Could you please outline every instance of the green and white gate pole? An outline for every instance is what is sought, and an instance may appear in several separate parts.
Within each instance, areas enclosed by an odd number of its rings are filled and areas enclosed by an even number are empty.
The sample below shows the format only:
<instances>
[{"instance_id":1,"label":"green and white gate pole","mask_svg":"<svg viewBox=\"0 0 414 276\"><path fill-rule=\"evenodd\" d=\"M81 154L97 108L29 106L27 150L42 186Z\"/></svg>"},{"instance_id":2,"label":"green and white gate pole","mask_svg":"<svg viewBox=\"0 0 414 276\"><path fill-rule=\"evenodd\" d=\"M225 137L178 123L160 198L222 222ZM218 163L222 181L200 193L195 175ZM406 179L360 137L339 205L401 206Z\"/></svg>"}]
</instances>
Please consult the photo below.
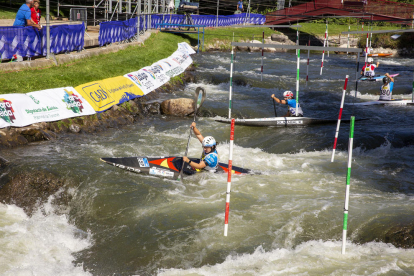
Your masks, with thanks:
<instances>
[{"instance_id":1,"label":"green and white gate pole","mask_svg":"<svg viewBox=\"0 0 414 276\"><path fill-rule=\"evenodd\" d=\"M229 96L229 111L228 118L231 119L232 100L232 79L233 71L234 49L232 45L231 58L230 75L230 79Z\"/></svg>"},{"instance_id":2,"label":"green and white gate pole","mask_svg":"<svg viewBox=\"0 0 414 276\"><path fill-rule=\"evenodd\" d=\"M350 133L349 137L348 154L348 166L346 182L346 191L344 209L343 227L342 248L342 254L345 254L346 240L347 235L348 213L349 201L350 183L351 169L352 159L353 139L354 129L355 117L351 115Z\"/></svg>"},{"instance_id":3,"label":"green and white gate pole","mask_svg":"<svg viewBox=\"0 0 414 276\"><path fill-rule=\"evenodd\" d=\"M298 114L298 110L299 94L299 76L300 60L300 49L298 49L297 56L297 72L296 89L296 114Z\"/></svg>"}]
</instances>

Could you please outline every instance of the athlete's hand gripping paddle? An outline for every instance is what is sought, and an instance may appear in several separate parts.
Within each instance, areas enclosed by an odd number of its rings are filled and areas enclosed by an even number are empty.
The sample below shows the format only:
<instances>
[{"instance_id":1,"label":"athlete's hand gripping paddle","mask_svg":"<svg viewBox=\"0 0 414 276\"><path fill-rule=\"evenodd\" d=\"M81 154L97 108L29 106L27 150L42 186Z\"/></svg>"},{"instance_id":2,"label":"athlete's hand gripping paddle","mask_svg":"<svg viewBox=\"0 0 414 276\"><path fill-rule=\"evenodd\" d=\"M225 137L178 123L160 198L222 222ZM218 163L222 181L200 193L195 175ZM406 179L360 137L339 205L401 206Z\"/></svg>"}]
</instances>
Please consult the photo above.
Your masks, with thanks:
<instances>
[{"instance_id":1,"label":"athlete's hand gripping paddle","mask_svg":"<svg viewBox=\"0 0 414 276\"><path fill-rule=\"evenodd\" d=\"M275 117L277 117L276 107L275 102L274 98L273 100L272 98L274 107Z\"/></svg>"},{"instance_id":2,"label":"athlete's hand gripping paddle","mask_svg":"<svg viewBox=\"0 0 414 276\"><path fill-rule=\"evenodd\" d=\"M204 89L200 87L197 87L196 90L195 94L194 111L194 117L193 122L197 121L196 120L197 112L198 110L201 106L204 101L206 93ZM191 133L193 128L191 127L188 139L186 150L184 156L187 156L188 152L189 145L191 136ZM181 170L177 180L182 180L182 176L183 170L185 163L183 159ZM201 94L200 92L201 90Z\"/></svg>"}]
</instances>

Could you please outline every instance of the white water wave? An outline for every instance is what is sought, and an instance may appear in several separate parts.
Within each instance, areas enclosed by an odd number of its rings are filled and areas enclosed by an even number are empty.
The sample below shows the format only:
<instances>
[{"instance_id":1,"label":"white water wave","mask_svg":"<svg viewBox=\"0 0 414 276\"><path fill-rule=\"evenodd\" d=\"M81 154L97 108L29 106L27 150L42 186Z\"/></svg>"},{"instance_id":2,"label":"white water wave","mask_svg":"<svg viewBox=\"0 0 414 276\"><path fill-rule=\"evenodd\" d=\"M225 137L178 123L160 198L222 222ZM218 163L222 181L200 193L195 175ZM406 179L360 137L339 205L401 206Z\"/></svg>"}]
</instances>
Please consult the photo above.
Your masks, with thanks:
<instances>
[{"instance_id":1,"label":"white water wave","mask_svg":"<svg viewBox=\"0 0 414 276\"><path fill-rule=\"evenodd\" d=\"M93 275L88 272L85 272L82 265L78 266L74 264L75 258L73 254L88 248L92 245L91 235L78 229L68 221L67 215L58 215L54 213L54 208L49 201L42 208L38 210L30 217L26 215L22 209L14 205L10 205L0 204L0 242L1 246L0 253L0 274L5 276L26 275Z\"/></svg>"},{"instance_id":2,"label":"white water wave","mask_svg":"<svg viewBox=\"0 0 414 276\"><path fill-rule=\"evenodd\" d=\"M166 276L181 275L201 275L205 276L216 275L313 275L412 275L414 271L414 249L400 249L388 244L372 242L362 245L347 243L345 254L341 254L341 241L307 241L292 249L279 248L267 251L260 246L251 254L240 254L228 256L223 263L214 265L206 265L199 268L181 269L168 269L160 270L158 275Z\"/></svg>"}]
</instances>

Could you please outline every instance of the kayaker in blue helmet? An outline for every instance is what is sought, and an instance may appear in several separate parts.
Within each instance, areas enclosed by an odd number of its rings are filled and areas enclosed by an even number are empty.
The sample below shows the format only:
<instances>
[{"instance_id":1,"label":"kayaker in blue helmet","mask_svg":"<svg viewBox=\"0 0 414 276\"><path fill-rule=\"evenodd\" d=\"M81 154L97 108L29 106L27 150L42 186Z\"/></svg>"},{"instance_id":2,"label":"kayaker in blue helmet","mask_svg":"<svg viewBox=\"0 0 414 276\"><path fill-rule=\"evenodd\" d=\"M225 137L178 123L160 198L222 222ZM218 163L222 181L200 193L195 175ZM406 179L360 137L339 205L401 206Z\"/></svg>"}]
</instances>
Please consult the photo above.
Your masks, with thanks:
<instances>
[{"instance_id":1,"label":"kayaker in blue helmet","mask_svg":"<svg viewBox=\"0 0 414 276\"><path fill-rule=\"evenodd\" d=\"M383 84L380 89L380 96L379 100L382 101L388 101L393 100L392 98L392 94L394 83L394 78L393 78L388 74L390 73L386 73L384 78L383 79Z\"/></svg>"},{"instance_id":2,"label":"kayaker in blue helmet","mask_svg":"<svg viewBox=\"0 0 414 276\"><path fill-rule=\"evenodd\" d=\"M200 162L198 163L191 161L188 157L184 156L183 158L184 162L187 162L193 168L197 170L201 170L202 169L214 172L218 169L218 154L216 148L217 145L215 140L212 136L208 136L204 137L201 133L196 127L196 123L194 122L190 125L194 133L201 143L202 143L203 149Z\"/></svg>"},{"instance_id":3,"label":"kayaker in blue helmet","mask_svg":"<svg viewBox=\"0 0 414 276\"><path fill-rule=\"evenodd\" d=\"M288 105L288 111L285 116L286 117L303 117L303 112L301 108L299 103L298 102L297 115L296 112L296 100L294 99L293 92L291 91L285 91L283 94L284 100L281 100L274 96L276 95L272 94L271 97L271 98L275 100L277 103L286 104Z\"/></svg>"}]
</instances>

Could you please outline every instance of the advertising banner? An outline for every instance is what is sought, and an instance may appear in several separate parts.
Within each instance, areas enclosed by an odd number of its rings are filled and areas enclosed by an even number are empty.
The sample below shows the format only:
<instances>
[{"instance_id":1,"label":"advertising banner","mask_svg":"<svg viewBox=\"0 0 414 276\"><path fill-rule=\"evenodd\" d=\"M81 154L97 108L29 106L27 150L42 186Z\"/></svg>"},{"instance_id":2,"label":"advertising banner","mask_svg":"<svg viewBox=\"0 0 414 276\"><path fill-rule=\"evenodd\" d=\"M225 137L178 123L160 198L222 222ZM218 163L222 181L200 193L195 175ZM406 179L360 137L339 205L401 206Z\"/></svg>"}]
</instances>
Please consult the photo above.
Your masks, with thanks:
<instances>
[{"instance_id":1,"label":"advertising banner","mask_svg":"<svg viewBox=\"0 0 414 276\"><path fill-rule=\"evenodd\" d=\"M160 64L154 63L153 65L146 67L143 68L142 70L143 70L149 74L154 78L156 87L157 88L168 82L170 79L170 77L166 75L166 71L164 69Z\"/></svg>"},{"instance_id":2,"label":"advertising banner","mask_svg":"<svg viewBox=\"0 0 414 276\"><path fill-rule=\"evenodd\" d=\"M27 109L30 110L30 106L33 110L36 106L33 100L24 94L4 94L0 96L0 117L2 122L0 124L2 126L16 126L16 127L29 125L37 122L32 118L34 117L27 116L27 111L25 111L25 108L29 108Z\"/></svg>"},{"instance_id":3,"label":"advertising banner","mask_svg":"<svg viewBox=\"0 0 414 276\"><path fill-rule=\"evenodd\" d=\"M127 78L131 81L138 87L142 90L145 95L151 92L155 89L157 88L157 83L154 77L146 71L142 69L140 69L140 70L126 74L126 75L123 76Z\"/></svg>"},{"instance_id":4,"label":"advertising banner","mask_svg":"<svg viewBox=\"0 0 414 276\"><path fill-rule=\"evenodd\" d=\"M143 91L127 78L120 76L118 77L110 78L98 81L88 83L77 86L75 90L85 98L95 111L100 112L104 111L110 108L114 105L120 104L124 102L144 95Z\"/></svg>"},{"instance_id":5,"label":"advertising banner","mask_svg":"<svg viewBox=\"0 0 414 276\"><path fill-rule=\"evenodd\" d=\"M170 56L170 58L180 64L180 65L183 69L184 70L189 66L191 65L193 61L189 54L183 51L177 50Z\"/></svg>"},{"instance_id":6,"label":"advertising banner","mask_svg":"<svg viewBox=\"0 0 414 276\"><path fill-rule=\"evenodd\" d=\"M32 92L25 94L6 94L0 96L0 127L10 126L23 127L34 123L41 122L55 121L73 117L95 114L94 109L77 93L75 91L73 87L65 87Z\"/></svg>"},{"instance_id":7,"label":"advertising banner","mask_svg":"<svg viewBox=\"0 0 414 276\"><path fill-rule=\"evenodd\" d=\"M188 43L184 42L180 43L178 43L178 50L181 51L182 51L188 54L188 55L193 54L195 54L196 53L192 47L191 49L191 47Z\"/></svg>"},{"instance_id":8,"label":"advertising banner","mask_svg":"<svg viewBox=\"0 0 414 276\"><path fill-rule=\"evenodd\" d=\"M154 64L157 64L161 66L165 71L165 74L170 78L179 75L184 72L184 69L180 66L179 62L175 61L174 60L170 58L166 58L166 59L161 60Z\"/></svg>"}]
</instances>

